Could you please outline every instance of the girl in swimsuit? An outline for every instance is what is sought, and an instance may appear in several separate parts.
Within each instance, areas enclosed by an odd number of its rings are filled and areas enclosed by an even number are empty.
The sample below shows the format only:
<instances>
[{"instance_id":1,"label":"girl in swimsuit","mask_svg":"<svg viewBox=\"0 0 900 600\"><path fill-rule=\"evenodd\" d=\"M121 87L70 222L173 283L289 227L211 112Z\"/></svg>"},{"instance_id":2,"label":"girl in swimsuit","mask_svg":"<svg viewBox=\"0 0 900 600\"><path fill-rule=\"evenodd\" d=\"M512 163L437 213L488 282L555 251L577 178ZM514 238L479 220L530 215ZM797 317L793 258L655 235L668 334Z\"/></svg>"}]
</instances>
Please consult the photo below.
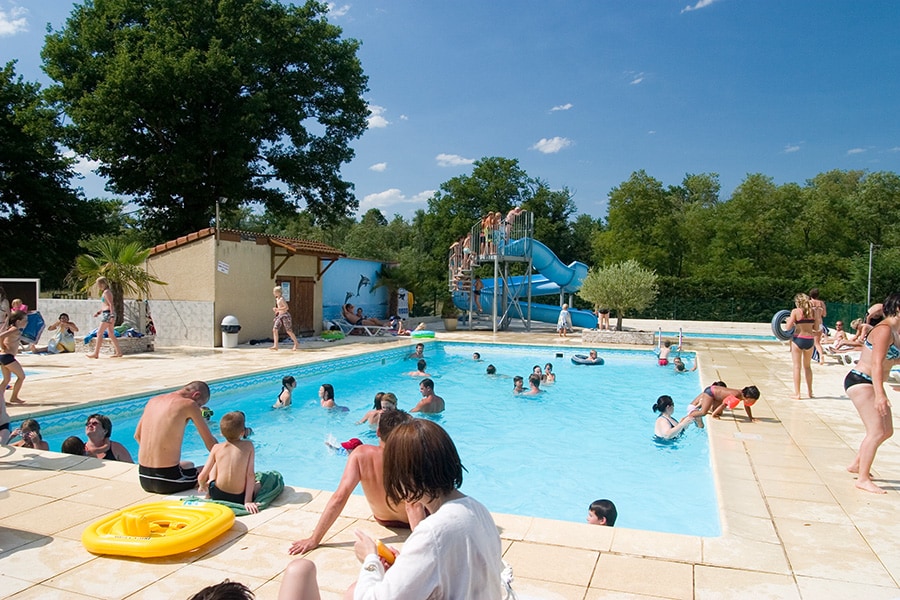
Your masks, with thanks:
<instances>
[{"instance_id":1,"label":"girl in swimsuit","mask_svg":"<svg viewBox=\"0 0 900 600\"><path fill-rule=\"evenodd\" d=\"M845 389L863 421L866 433L855 458L847 470L857 475L856 487L869 492L883 494L887 492L872 482L870 469L879 446L893 435L891 406L884 389L884 382L888 377L892 366L900 361L900 293L893 293L883 303L884 319L867 334L858 364L847 374L844 384Z\"/></svg>"},{"instance_id":2,"label":"girl in swimsuit","mask_svg":"<svg viewBox=\"0 0 900 600\"><path fill-rule=\"evenodd\" d=\"M811 363L812 354L817 334L821 328L821 322L818 311L814 311L809 298L806 294L800 293L794 297L795 305L785 325L787 329L794 328L790 347L793 366L794 399L800 399L800 378L801 366L805 375L809 398L813 398L812 384L813 378Z\"/></svg>"},{"instance_id":3,"label":"girl in swimsuit","mask_svg":"<svg viewBox=\"0 0 900 600\"><path fill-rule=\"evenodd\" d=\"M94 313L94 317L100 317L100 322L97 331L95 349L93 353L85 355L89 358L98 359L102 344L105 331L114 349L113 358L118 358L123 356L121 349L116 338L114 329L116 318L115 308L113 295L108 280L104 277L100 277L96 280L96 284L101 293L101 310Z\"/></svg>"},{"instance_id":4,"label":"girl in swimsuit","mask_svg":"<svg viewBox=\"0 0 900 600\"><path fill-rule=\"evenodd\" d=\"M5 391L11 380L12 375L16 374L16 382L13 387L11 396L8 402L10 404L21 404L26 401L19 399L19 393L25 378L24 370L16 358L20 343L21 331L27 324L27 315L19 311L13 311L3 325L3 330L0 334L0 367L2 367L2 383L0 383L0 392L5 402Z\"/></svg>"},{"instance_id":5,"label":"girl in swimsuit","mask_svg":"<svg viewBox=\"0 0 900 600\"><path fill-rule=\"evenodd\" d=\"M680 422L673 417L674 407L674 403L671 397L667 395L659 396L657 401L653 406L653 411L661 414L656 420L655 427L655 435L660 438L671 439L680 434L694 419L689 416L684 417Z\"/></svg>"}]
</instances>

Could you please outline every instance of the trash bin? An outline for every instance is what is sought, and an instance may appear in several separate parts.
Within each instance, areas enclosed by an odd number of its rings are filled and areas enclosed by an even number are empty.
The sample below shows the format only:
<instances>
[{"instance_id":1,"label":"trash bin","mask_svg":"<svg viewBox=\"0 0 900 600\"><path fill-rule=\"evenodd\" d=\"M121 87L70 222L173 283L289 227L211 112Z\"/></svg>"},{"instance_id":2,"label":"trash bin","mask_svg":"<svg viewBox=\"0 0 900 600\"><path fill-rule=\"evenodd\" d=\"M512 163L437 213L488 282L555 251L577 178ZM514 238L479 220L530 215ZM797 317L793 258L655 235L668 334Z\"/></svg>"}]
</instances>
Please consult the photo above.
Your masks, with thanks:
<instances>
[{"instance_id":1,"label":"trash bin","mask_svg":"<svg viewBox=\"0 0 900 600\"><path fill-rule=\"evenodd\" d=\"M221 322L222 342L222 348L236 348L238 345L238 334L241 330L241 326L238 319L232 315L226 315Z\"/></svg>"}]
</instances>

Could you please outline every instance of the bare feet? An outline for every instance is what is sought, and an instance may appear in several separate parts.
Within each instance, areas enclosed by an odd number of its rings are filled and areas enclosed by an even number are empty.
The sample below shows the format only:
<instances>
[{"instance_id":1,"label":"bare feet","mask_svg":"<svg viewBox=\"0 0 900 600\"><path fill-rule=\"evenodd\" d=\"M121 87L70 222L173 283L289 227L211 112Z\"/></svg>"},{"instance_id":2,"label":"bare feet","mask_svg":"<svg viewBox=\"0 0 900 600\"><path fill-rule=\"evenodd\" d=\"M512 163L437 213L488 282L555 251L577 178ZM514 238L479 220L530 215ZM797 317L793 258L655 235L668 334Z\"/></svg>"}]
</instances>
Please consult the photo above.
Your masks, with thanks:
<instances>
[{"instance_id":1,"label":"bare feet","mask_svg":"<svg viewBox=\"0 0 900 600\"><path fill-rule=\"evenodd\" d=\"M852 464L845 469L850 473L854 474L858 474L859 470L858 464ZM867 476L871 479L872 475L870 472Z\"/></svg>"},{"instance_id":2,"label":"bare feet","mask_svg":"<svg viewBox=\"0 0 900 600\"><path fill-rule=\"evenodd\" d=\"M295 345L292 349L292 351L298 351L299 349L299 347Z\"/></svg>"},{"instance_id":3,"label":"bare feet","mask_svg":"<svg viewBox=\"0 0 900 600\"><path fill-rule=\"evenodd\" d=\"M7 401L6 400L6 405L9 406L16 404L25 404L26 402L25 400L19 399L11 399Z\"/></svg>"},{"instance_id":4,"label":"bare feet","mask_svg":"<svg viewBox=\"0 0 900 600\"><path fill-rule=\"evenodd\" d=\"M798 394L793 395L792 394L791 399L799 400L800 398L799 392Z\"/></svg>"},{"instance_id":5,"label":"bare feet","mask_svg":"<svg viewBox=\"0 0 900 600\"><path fill-rule=\"evenodd\" d=\"M119 354L114 354L110 357L113 358L122 358L124 355L121 353L117 353Z\"/></svg>"},{"instance_id":6,"label":"bare feet","mask_svg":"<svg viewBox=\"0 0 900 600\"><path fill-rule=\"evenodd\" d=\"M858 488L865 491L876 494L886 494L887 492L873 483L872 481L868 480L864 480L862 481L858 480L855 485Z\"/></svg>"},{"instance_id":7,"label":"bare feet","mask_svg":"<svg viewBox=\"0 0 900 600\"><path fill-rule=\"evenodd\" d=\"M276 346L274 346L269 348L271 349L269 350L274 351L278 351L278 347Z\"/></svg>"},{"instance_id":8,"label":"bare feet","mask_svg":"<svg viewBox=\"0 0 900 600\"><path fill-rule=\"evenodd\" d=\"M93 355L89 354L85 357L92 359L98 359L98 356Z\"/></svg>"}]
</instances>

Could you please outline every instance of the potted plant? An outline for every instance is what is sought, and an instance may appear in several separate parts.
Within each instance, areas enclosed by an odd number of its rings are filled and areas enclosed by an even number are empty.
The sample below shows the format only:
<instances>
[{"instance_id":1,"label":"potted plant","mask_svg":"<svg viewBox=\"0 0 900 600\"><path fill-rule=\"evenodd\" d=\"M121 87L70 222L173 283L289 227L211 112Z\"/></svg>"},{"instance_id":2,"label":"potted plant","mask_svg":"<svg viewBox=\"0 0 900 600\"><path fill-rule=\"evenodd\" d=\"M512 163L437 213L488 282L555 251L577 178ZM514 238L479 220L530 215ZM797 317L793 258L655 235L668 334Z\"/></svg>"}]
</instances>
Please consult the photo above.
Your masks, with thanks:
<instances>
[{"instance_id":1,"label":"potted plant","mask_svg":"<svg viewBox=\"0 0 900 600\"><path fill-rule=\"evenodd\" d=\"M441 316L443 320L445 331L457 331L459 311L458 308L454 305L452 297L449 296L444 299L441 311Z\"/></svg>"}]
</instances>

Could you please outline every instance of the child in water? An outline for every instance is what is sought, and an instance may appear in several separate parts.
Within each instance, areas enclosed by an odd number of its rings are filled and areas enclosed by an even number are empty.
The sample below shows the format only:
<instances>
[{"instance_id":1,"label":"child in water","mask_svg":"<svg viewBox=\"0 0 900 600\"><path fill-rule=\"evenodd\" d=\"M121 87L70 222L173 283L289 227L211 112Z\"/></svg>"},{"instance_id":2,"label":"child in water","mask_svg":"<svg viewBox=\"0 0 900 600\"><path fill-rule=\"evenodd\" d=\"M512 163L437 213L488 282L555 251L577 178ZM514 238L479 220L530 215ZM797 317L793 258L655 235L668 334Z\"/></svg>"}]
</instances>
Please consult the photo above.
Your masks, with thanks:
<instances>
[{"instance_id":1,"label":"child in water","mask_svg":"<svg viewBox=\"0 0 900 600\"><path fill-rule=\"evenodd\" d=\"M282 379L282 389L278 396L276 403L273 406L273 408L284 408L290 406L292 402L292 391L297 387L297 382L293 376L287 376Z\"/></svg>"},{"instance_id":2,"label":"child in water","mask_svg":"<svg viewBox=\"0 0 900 600\"><path fill-rule=\"evenodd\" d=\"M612 501L605 499L601 499L593 502L589 507L587 522L591 524L613 527L617 518L617 509Z\"/></svg>"}]
</instances>

